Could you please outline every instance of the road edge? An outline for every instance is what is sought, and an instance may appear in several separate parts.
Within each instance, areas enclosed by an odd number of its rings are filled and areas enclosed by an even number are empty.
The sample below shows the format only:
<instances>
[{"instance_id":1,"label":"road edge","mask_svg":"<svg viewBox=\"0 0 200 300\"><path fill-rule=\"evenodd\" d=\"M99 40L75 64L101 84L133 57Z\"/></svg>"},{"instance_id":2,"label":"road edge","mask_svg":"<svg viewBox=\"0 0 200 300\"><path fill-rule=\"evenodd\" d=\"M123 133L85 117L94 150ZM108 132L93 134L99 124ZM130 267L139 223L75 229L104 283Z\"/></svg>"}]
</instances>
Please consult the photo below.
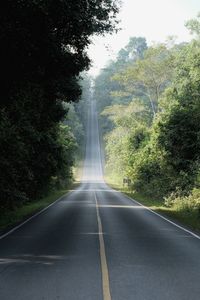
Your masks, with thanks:
<instances>
[{"instance_id":1,"label":"road edge","mask_svg":"<svg viewBox=\"0 0 200 300\"><path fill-rule=\"evenodd\" d=\"M178 228L188 233L199 240L200 240L200 235L185 227L183 226L185 225L179 225L179 224L175 222L175 220L173 221L169 219L165 216L161 214L154 211L148 207L139 202L133 198L132 198L125 194L121 192L119 192L123 195L128 199L135 202L139 205L143 207L147 210L150 211L150 212L164 220Z\"/></svg>"},{"instance_id":2,"label":"road edge","mask_svg":"<svg viewBox=\"0 0 200 300\"><path fill-rule=\"evenodd\" d=\"M62 198L67 196L73 192L74 191L70 191L64 194L53 202L47 206L43 208L37 212L35 213L30 217L29 217L12 228L10 230L6 231L6 228L5 230L6 232L0 235L0 240L4 239L6 237L14 232L18 229L20 228L27 223L41 214L52 206L54 205L62 199Z\"/></svg>"}]
</instances>

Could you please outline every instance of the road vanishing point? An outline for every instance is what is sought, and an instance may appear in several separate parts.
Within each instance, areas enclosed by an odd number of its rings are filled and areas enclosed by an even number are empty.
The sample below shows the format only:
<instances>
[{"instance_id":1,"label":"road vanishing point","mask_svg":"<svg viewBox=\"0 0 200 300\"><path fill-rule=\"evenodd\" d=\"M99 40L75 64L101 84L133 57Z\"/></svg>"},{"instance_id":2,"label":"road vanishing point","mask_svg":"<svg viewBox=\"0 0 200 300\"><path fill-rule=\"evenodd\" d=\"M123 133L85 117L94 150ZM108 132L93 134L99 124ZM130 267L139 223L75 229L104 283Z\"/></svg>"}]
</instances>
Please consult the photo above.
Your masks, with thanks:
<instances>
[{"instance_id":1,"label":"road vanishing point","mask_svg":"<svg viewBox=\"0 0 200 300\"><path fill-rule=\"evenodd\" d=\"M93 99L90 106L88 117L86 152L82 181L77 189L62 197L52 205L5 235L0 237L0 300L120 300L200 300L200 237L156 214L121 193L110 188L104 181L102 171L102 162L99 139L98 121L95 102Z\"/></svg>"}]
</instances>

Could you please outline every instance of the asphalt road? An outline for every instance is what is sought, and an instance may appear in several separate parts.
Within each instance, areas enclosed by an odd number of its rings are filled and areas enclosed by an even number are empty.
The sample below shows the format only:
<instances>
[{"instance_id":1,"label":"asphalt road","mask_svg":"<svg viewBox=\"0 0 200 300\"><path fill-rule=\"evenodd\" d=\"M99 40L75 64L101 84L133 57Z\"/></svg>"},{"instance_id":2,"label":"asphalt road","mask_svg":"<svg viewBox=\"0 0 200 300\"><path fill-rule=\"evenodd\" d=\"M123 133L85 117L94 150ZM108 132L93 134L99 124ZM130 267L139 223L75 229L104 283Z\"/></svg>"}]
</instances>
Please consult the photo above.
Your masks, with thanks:
<instances>
[{"instance_id":1,"label":"asphalt road","mask_svg":"<svg viewBox=\"0 0 200 300\"><path fill-rule=\"evenodd\" d=\"M80 300L189 300L200 300L200 238L178 227L148 210L120 193L109 188L103 181L101 159L98 135L98 127L94 101L89 112L86 154L82 183L78 189L63 197L49 208L6 236L0 238L0 300L55 300L59 299Z\"/></svg>"}]
</instances>

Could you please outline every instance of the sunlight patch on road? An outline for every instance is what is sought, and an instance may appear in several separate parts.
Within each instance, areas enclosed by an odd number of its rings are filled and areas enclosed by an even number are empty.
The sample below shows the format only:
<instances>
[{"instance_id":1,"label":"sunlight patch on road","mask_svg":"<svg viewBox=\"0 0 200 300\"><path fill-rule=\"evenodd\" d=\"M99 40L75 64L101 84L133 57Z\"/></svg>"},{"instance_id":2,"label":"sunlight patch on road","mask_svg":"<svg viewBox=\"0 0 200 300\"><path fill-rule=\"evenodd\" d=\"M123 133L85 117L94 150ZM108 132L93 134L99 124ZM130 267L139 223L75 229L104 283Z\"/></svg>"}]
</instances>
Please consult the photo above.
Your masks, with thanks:
<instances>
[{"instance_id":1,"label":"sunlight patch on road","mask_svg":"<svg viewBox=\"0 0 200 300\"><path fill-rule=\"evenodd\" d=\"M79 234L83 235L104 235L104 233L102 232L84 232Z\"/></svg>"},{"instance_id":2,"label":"sunlight patch on road","mask_svg":"<svg viewBox=\"0 0 200 300\"><path fill-rule=\"evenodd\" d=\"M145 208L141 206L137 206L125 205L98 205L98 207L103 208L123 208L128 209L126 208L131 209L140 209L144 210Z\"/></svg>"},{"instance_id":3,"label":"sunlight patch on road","mask_svg":"<svg viewBox=\"0 0 200 300\"><path fill-rule=\"evenodd\" d=\"M109 192L113 193L113 191L114 190L111 190L107 189L109 190L105 189L85 189L83 190L77 190L74 192ZM121 192L118 191L114 191L114 192L119 193Z\"/></svg>"}]
</instances>

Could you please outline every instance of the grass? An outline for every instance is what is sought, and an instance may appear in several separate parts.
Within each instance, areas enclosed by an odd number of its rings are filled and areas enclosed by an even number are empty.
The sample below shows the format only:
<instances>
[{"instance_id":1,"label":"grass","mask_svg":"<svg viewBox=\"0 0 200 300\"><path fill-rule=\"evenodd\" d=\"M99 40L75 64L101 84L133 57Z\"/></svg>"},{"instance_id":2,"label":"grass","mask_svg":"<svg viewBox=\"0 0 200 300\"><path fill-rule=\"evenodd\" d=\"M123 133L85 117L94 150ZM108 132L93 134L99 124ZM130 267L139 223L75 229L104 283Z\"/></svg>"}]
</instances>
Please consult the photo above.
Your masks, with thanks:
<instances>
[{"instance_id":1,"label":"grass","mask_svg":"<svg viewBox=\"0 0 200 300\"><path fill-rule=\"evenodd\" d=\"M60 189L49 193L49 195L43 198L33 202L28 203L12 211L5 212L7 213L3 215L2 214L0 221L0 232L3 232L8 230L20 223L24 221L28 218L57 200L58 199L70 191L70 189L74 189L78 184L79 183L74 183L67 189Z\"/></svg>"},{"instance_id":2,"label":"grass","mask_svg":"<svg viewBox=\"0 0 200 300\"><path fill-rule=\"evenodd\" d=\"M160 200L150 199L150 198L140 194L128 191L124 192L130 197L137 200L142 204L148 207L152 210L168 217L171 219L175 220L182 224L187 226L194 230L200 232L200 220L198 215L195 211L193 212L186 211L178 209L176 206L168 207L165 206L163 200L158 201Z\"/></svg>"},{"instance_id":3,"label":"grass","mask_svg":"<svg viewBox=\"0 0 200 300\"><path fill-rule=\"evenodd\" d=\"M0 222L0 234L10 229L24 221L36 213L40 211L49 205L54 202L62 196L66 194L71 190L75 189L78 185L79 186L82 175L83 169L83 159L78 159L77 162L76 166L75 166L73 171L74 183L72 183L69 187L55 190L56 191L50 191L48 195L47 196L32 202L27 203L12 211L8 211L3 215L1 215Z\"/></svg>"},{"instance_id":4,"label":"grass","mask_svg":"<svg viewBox=\"0 0 200 300\"><path fill-rule=\"evenodd\" d=\"M164 216L166 216L171 220L173 220L182 225L184 225L191 229L196 231L200 234L200 219L199 214L196 213L198 212L190 212L181 210L174 206L172 207L166 207L164 204L164 200L160 200L151 198L141 194L141 193L134 192L122 186L121 184L117 184L113 182L114 181L107 176L106 175L105 180L111 187L112 187L117 190L118 190L127 195L131 198L134 199L145 206L158 213Z\"/></svg>"}]
</instances>

